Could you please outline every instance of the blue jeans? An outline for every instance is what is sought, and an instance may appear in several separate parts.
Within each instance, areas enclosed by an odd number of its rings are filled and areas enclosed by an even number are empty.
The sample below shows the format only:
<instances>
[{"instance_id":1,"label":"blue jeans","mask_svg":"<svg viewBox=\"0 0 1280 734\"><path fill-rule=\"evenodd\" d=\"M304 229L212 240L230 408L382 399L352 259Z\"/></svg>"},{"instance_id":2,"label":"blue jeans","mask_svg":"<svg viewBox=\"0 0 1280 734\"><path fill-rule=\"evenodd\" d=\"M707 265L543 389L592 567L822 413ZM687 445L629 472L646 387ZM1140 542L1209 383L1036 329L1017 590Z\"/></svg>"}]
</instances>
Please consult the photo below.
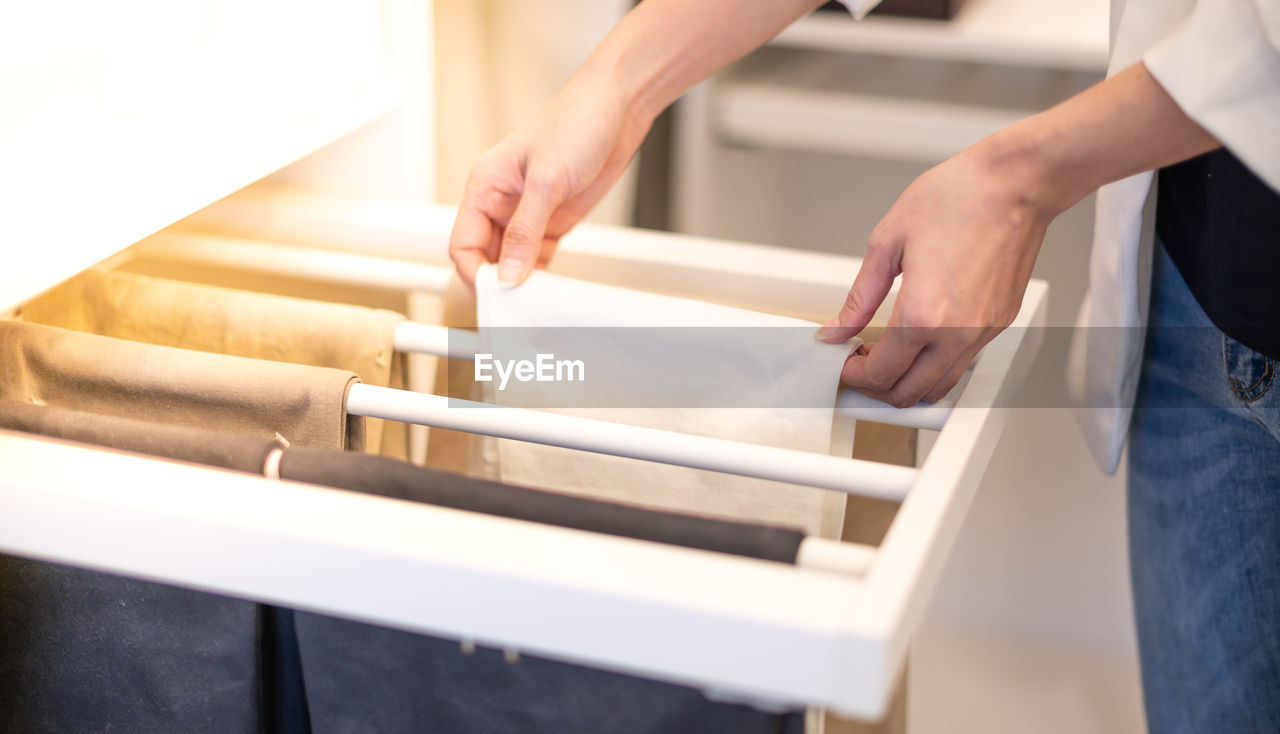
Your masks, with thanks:
<instances>
[{"instance_id":1,"label":"blue jeans","mask_svg":"<svg viewBox=\"0 0 1280 734\"><path fill-rule=\"evenodd\" d=\"M1129 441L1128 512L1132 583L1148 725L1152 733L1274 734L1280 731L1280 380L1275 377L1280 364L1223 335L1204 314L1163 249L1157 248L1146 348Z\"/></svg>"}]
</instances>

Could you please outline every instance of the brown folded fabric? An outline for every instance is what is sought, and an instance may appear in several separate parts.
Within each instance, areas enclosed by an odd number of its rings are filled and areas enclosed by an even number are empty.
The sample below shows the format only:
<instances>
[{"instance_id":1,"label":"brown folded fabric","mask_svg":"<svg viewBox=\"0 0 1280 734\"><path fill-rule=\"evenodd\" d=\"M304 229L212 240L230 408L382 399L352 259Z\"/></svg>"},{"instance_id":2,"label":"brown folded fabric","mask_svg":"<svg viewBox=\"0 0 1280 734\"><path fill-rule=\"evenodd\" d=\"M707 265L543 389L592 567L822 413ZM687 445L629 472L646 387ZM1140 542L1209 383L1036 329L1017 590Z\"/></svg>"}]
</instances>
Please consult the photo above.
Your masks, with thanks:
<instances>
[{"instance_id":1,"label":"brown folded fabric","mask_svg":"<svg viewBox=\"0 0 1280 734\"><path fill-rule=\"evenodd\" d=\"M254 438L217 431L173 426L133 419L0 399L0 428L20 431L262 475L271 452L282 449L276 465L279 478L397 499L588 531L793 564L805 535L797 529L742 523L590 499L577 496L503 484L420 466L385 457L284 445L279 440Z\"/></svg>"},{"instance_id":2,"label":"brown folded fabric","mask_svg":"<svg viewBox=\"0 0 1280 734\"><path fill-rule=\"evenodd\" d=\"M21 322L0 322L0 398L199 428L217 429L269 439L278 433L293 444L320 448L364 450L365 442L363 419L346 414L346 391L360 378L350 371L231 356L147 344Z\"/></svg>"},{"instance_id":3,"label":"brown folded fabric","mask_svg":"<svg viewBox=\"0 0 1280 734\"><path fill-rule=\"evenodd\" d=\"M402 291L344 284L313 278L301 273L289 276L234 267L153 259L144 253L119 263L114 272L125 272L170 280L301 299L360 306L405 313L408 307L406 294ZM408 423L366 419L366 428L382 424L381 454L403 459L408 457ZM393 358L389 388L405 388L404 373L406 355L398 352Z\"/></svg>"},{"instance_id":4,"label":"brown folded fabric","mask_svg":"<svg viewBox=\"0 0 1280 734\"><path fill-rule=\"evenodd\" d=\"M186 427L9 400L0 400L0 429L13 430L182 461L262 475L271 452L285 448L285 443L278 438L260 438L207 429ZM353 455L341 451L340 456Z\"/></svg>"},{"instance_id":5,"label":"brown folded fabric","mask_svg":"<svg viewBox=\"0 0 1280 734\"><path fill-rule=\"evenodd\" d=\"M362 382L387 387L392 377L394 332L406 317L392 311L193 284L128 273L86 271L22 307L20 320L154 345L354 371ZM383 421L370 419L365 426L367 449L376 453L382 443Z\"/></svg>"},{"instance_id":6,"label":"brown folded fabric","mask_svg":"<svg viewBox=\"0 0 1280 734\"><path fill-rule=\"evenodd\" d=\"M10 731L149 731L278 733L307 731L296 712L305 702L292 611L117 575L0 554L0 641L0 707ZM20 431L261 475L269 455L285 447L280 441L0 399L0 428ZM379 459L345 451L327 453L359 459ZM39 627L56 634L30 635L22 632Z\"/></svg>"}]
</instances>

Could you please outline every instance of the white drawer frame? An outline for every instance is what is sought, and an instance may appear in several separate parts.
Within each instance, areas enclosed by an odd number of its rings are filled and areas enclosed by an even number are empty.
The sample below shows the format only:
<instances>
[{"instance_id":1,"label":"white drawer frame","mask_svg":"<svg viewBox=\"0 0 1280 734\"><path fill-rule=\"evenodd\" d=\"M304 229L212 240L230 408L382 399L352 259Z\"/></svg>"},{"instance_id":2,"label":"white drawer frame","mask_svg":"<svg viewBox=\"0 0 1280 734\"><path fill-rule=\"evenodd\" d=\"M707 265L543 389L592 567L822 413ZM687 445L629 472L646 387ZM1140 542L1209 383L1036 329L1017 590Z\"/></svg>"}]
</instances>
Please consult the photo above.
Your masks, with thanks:
<instances>
[{"instance_id":1,"label":"white drawer frame","mask_svg":"<svg viewBox=\"0 0 1280 734\"><path fill-rule=\"evenodd\" d=\"M861 576L838 574L341 492L0 432L0 550L466 640L700 687L719 698L769 705L811 705L865 718L880 717L905 654L999 436L1039 344L1048 285L1032 280L1016 322L983 350L882 544ZM822 312L838 304L860 262L847 258L617 228L583 226L562 244L557 271L624 285L651 287L797 313ZM329 199L305 193L249 190L198 215L186 225L274 240L442 263L451 212L445 207Z\"/></svg>"}]
</instances>

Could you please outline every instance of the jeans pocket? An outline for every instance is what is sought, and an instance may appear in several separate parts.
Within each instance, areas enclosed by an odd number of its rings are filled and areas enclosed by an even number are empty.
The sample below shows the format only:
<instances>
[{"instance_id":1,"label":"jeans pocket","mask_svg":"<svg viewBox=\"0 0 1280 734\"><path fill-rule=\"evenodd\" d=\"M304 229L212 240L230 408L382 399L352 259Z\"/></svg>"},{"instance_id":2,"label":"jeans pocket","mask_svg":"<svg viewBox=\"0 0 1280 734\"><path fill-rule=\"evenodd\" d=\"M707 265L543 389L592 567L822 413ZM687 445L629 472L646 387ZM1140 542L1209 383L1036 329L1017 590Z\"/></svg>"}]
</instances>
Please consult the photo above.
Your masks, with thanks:
<instances>
[{"instance_id":1,"label":"jeans pocket","mask_svg":"<svg viewBox=\"0 0 1280 734\"><path fill-rule=\"evenodd\" d=\"M1280 362L1257 352L1229 337L1224 336L1223 349L1227 377L1233 394L1241 402L1243 410L1280 442L1280 387L1271 390L1273 385L1280 385L1280 380L1275 379L1280 366Z\"/></svg>"},{"instance_id":2,"label":"jeans pocket","mask_svg":"<svg viewBox=\"0 0 1280 734\"><path fill-rule=\"evenodd\" d=\"M1226 372L1232 392L1239 401L1247 403L1253 403L1263 398L1275 382L1277 367L1276 361L1225 335L1223 336L1223 350Z\"/></svg>"}]
</instances>

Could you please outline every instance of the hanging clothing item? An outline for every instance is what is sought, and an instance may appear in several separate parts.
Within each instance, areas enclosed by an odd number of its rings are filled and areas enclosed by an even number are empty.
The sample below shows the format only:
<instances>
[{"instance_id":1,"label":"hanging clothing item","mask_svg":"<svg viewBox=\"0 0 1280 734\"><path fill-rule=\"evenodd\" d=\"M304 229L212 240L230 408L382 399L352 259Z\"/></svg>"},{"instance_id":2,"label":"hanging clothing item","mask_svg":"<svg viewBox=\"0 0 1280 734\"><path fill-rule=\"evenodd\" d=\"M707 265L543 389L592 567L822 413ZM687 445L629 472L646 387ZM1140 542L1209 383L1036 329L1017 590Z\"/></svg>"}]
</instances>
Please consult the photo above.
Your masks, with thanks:
<instances>
[{"instance_id":1,"label":"hanging clothing item","mask_svg":"<svg viewBox=\"0 0 1280 734\"><path fill-rule=\"evenodd\" d=\"M263 725L280 706L274 702L288 686L279 683L289 666L274 639L290 639L267 633L282 612L247 601L93 570L0 554L0 730L19 732L136 732L140 734L301 734L306 728ZM284 445L278 441L113 417L5 400L0 402L0 429L22 431L260 474L268 454ZM300 690L300 675L294 674L294 688Z\"/></svg>"},{"instance_id":2,"label":"hanging clothing item","mask_svg":"<svg viewBox=\"0 0 1280 734\"><path fill-rule=\"evenodd\" d=\"M87 271L24 305L19 320L151 344L243 357L348 370L357 374L363 383L388 387L392 373L395 330L406 318L391 311L192 284L128 273ZM383 420L365 420L366 451L377 453L382 444Z\"/></svg>"},{"instance_id":3,"label":"hanging clothing item","mask_svg":"<svg viewBox=\"0 0 1280 734\"><path fill-rule=\"evenodd\" d=\"M524 285L510 290L497 285L495 267L481 267L476 284L481 347L475 368L488 403L535 409L813 452L851 456L852 427L833 433L834 409L842 366L854 345L828 345L814 340L817 324L786 317L584 282L537 270ZM659 508L803 528L807 534L839 538L845 498L841 493L507 440L489 441L486 456L497 478L512 483L556 489ZM568 362L570 367L552 379L500 379L498 366L539 359L539 354Z\"/></svg>"},{"instance_id":4,"label":"hanging clothing item","mask_svg":"<svg viewBox=\"0 0 1280 734\"><path fill-rule=\"evenodd\" d=\"M727 521L681 513L657 511L640 507L514 486L415 466L395 459L361 456L300 447L285 449L279 464L280 478L358 491L364 493L558 526L785 563L794 564L805 534L795 529Z\"/></svg>"},{"instance_id":5,"label":"hanging clothing item","mask_svg":"<svg viewBox=\"0 0 1280 734\"><path fill-rule=\"evenodd\" d=\"M362 450L365 444L363 419L346 414L346 392L358 379L354 372L157 346L26 323L0 321L0 398L137 418L180 426L213 428L267 439L279 434L292 444L324 448Z\"/></svg>"},{"instance_id":6,"label":"hanging clothing item","mask_svg":"<svg viewBox=\"0 0 1280 734\"><path fill-rule=\"evenodd\" d=\"M140 734L257 734L261 733L259 606L251 602L96 571L0 554L0 719L0 730L11 732L128 732Z\"/></svg>"},{"instance_id":7,"label":"hanging clothing item","mask_svg":"<svg viewBox=\"0 0 1280 734\"><path fill-rule=\"evenodd\" d=\"M129 418L0 399L0 429L18 431L186 462L262 475L269 454L286 446L279 438L266 439L198 428L184 427Z\"/></svg>"},{"instance_id":8,"label":"hanging clothing item","mask_svg":"<svg viewBox=\"0 0 1280 734\"><path fill-rule=\"evenodd\" d=\"M155 258L150 251L144 250L135 257L120 263L113 273L128 273L179 282L341 305L351 305L396 313L410 314L411 297L402 291L342 284L303 272L288 276L245 268ZM380 454L404 459L409 457L410 430L410 425L401 422L366 419L366 427L381 425ZM413 384L408 365L409 361L435 360L435 356L396 354L392 356L389 387L431 391L431 384ZM372 450L380 444L371 440L366 443ZM350 367L367 382L359 368ZM259 243L266 250L273 246L269 243ZM346 368L341 365L319 365Z\"/></svg>"},{"instance_id":9,"label":"hanging clothing item","mask_svg":"<svg viewBox=\"0 0 1280 734\"><path fill-rule=\"evenodd\" d=\"M6 635L14 644L0 651L0 699L31 730L225 731L254 731L253 707L261 706L265 732L427 731L506 732L645 732L666 731L800 733L803 717L798 713L781 715L710 701L695 689L529 657L512 664L493 649L464 654L457 642L263 605L255 617L250 603L101 573L0 556L0 601L40 599L41 606L0 603L0 633L41 626L53 633L37 637ZM183 460L206 459L223 468L259 473L271 452L281 450L280 478L317 482L394 497L794 564L801 533L658 512L501 485L422 468L384 457L283 446L282 442L0 400L0 429L21 430ZM214 689L218 714L207 729L186 719L202 709L186 698L202 688ZM114 702L66 712L59 705L83 695ZM152 631L147 647L135 646L142 630ZM110 677L125 667L130 677ZM6 702L5 690L21 698Z\"/></svg>"},{"instance_id":10,"label":"hanging clothing item","mask_svg":"<svg viewBox=\"0 0 1280 734\"><path fill-rule=\"evenodd\" d=\"M0 400L0 429L14 430L262 475L270 453L281 450L276 470L280 478L386 497L583 530L791 564L795 563L804 534L794 529L748 524L649 509L508 485L418 466L390 458L301 447L287 447L278 439L260 439L216 431L170 426L134 419Z\"/></svg>"},{"instance_id":11,"label":"hanging clothing item","mask_svg":"<svg viewBox=\"0 0 1280 734\"><path fill-rule=\"evenodd\" d=\"M772 714L746 706L711 702L696 689L522 655L516 662L508 662L502 651L480 648L467 655L457 642L298 611L297 626L313 729L318 734L354 732L464 732L468 734L650 734L691 731L700 734L802 734L803 713Z\"/></svg>"}]
</instances>

